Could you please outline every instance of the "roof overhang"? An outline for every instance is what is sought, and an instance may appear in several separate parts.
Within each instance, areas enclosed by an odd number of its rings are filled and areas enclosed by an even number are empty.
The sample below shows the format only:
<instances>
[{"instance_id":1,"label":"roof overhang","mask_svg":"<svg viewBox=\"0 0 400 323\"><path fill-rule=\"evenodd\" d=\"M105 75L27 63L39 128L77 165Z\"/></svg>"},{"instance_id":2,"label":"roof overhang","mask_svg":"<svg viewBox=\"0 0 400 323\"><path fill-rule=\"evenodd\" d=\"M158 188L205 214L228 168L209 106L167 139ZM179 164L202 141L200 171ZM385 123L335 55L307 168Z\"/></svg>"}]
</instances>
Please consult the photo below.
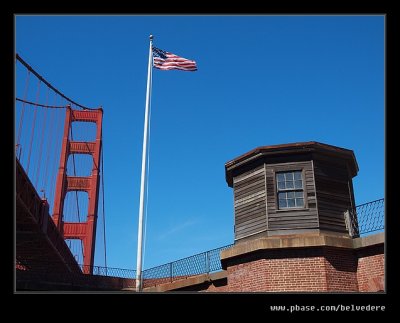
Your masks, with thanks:
<instances>
[{"instance_id":1,"label":"roof overhang","mask_svg":"<svg viewBox=\"0 0 400 323\"><path fill-rule=\"evenodd\" d=\"M353 151L348 149L313 141L308 142L301 142L284 144L258 147L230 161L225 164L225 169L226 181L231 188L233 184L233 172L240 171L241 168L250 163L261 161L267 157L278 157L308 153L317 153L330 156L337 158L346 160L352 177L357 175L359 168Z\"/></svg>"}]
</instances>

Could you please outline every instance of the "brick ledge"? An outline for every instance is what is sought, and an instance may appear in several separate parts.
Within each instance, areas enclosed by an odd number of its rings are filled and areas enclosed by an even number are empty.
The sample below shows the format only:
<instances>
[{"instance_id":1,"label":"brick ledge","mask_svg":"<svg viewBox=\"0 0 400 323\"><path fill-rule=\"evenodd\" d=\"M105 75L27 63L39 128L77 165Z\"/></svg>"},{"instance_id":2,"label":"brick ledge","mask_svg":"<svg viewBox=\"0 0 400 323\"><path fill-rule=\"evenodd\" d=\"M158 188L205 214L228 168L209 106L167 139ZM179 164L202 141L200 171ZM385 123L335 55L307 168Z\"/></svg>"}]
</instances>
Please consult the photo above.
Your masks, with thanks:
<instances>
[{"instance_id":1,"label":"brick ledge","mask_svg":"<svg viewBox=\"0 0 400 323\"><path fill-rule=\"evenodd\" d=\"M349 237L331 235L322 233L318 234L299 234L284 236L265 237L240 243L222 251L220 255L223 263L224 260L259 250L272 249L296 248L319 247L333 247L351 249L357 249L367 247L373 245L384 243L384 233L380 233L368 236L353 239Z\"/></svg>"}]
</instances>

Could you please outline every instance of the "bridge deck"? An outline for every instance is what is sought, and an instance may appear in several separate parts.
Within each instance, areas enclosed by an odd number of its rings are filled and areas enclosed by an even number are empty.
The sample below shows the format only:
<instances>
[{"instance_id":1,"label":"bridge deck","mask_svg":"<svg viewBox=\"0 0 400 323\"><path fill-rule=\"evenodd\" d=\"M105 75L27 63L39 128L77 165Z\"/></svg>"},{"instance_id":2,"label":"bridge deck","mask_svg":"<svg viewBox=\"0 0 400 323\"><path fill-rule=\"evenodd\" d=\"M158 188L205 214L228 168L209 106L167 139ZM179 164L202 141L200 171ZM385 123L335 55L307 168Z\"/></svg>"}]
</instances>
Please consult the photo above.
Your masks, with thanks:
<instances>
[{"instance_id":1,"label":"bridge deck","mask_svg":"<svg viewBox=\"0 0 400 323\"><path fill-rule=\"evenodd\" d=\"M34 187L23 168L17 160L16 165L16 290L115 290L132 289L135 285L135 280L123 278L83 274L79 266L49 214L47 201L40 198Z\"/></svg>"},{"instance_id":2,"label":"bridge deck","mask_svg":"<svg viewBox=\"0 0 400 323\"><path fill-rule=\"evenodd\" d=\"M48 212L48 206L47 201L41 199L35 189L18 160L16 162L16 265L17 271L32 270L46 270L42 268L44 263L52 263L52 270L59 272L81 272L80 268L61 235Z\"/></svg>"}]
</instances>

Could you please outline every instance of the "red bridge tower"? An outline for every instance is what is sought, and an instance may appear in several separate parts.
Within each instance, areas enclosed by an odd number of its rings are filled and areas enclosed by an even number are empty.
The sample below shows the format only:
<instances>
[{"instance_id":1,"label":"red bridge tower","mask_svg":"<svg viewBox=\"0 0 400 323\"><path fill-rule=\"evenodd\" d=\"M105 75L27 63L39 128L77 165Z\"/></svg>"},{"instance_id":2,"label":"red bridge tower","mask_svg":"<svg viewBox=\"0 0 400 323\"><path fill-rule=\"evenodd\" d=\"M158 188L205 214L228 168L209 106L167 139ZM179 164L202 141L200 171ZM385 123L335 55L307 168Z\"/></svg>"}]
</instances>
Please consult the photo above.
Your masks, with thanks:
<instances>
[{"instance_id":1,"label":"red bridge tower","mask_svg":"<svg viewBox=\"0 0 400 323\"><path fill-rule=\"evenodd\" d=\"M83 243L83 264L85 273L92 274L93 270L95 247L97 217L100 176L100 158L102 143L102 121L103 111L101 108L96 110L74 110L68 106L66 110L66 114L59 169L57 179L53 213L53 219L64 239L80 239ZM84 191L88 193L89 204L86 222L64 222L63 217L64 201L67 191ZM91 175L86 177L80 176L68 176L66 173L66 165L70 154L90 154L93 158L93 163ZM69 137L71 126L73 121L90 122L96 123L96 138L94 142L87 142L71 141Z\"/></svg>"}]
</instances>

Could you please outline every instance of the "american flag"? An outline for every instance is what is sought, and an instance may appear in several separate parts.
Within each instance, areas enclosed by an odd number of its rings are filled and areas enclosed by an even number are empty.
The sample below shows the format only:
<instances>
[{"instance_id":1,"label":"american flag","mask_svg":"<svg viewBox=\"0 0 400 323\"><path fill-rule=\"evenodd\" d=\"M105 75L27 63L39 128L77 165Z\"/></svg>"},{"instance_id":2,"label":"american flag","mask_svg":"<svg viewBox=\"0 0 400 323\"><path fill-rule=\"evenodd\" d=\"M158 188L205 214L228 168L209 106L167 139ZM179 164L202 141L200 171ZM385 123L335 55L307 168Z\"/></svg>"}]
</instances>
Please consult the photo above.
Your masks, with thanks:
<instances>
[{"instance_id":1,"label":"american flag","mask_svg":"<svg viewBox=\"0 0 400 323\"><path fill-rule=\"evenodd\" d=\"M153 66L158 69L165 70L172 70L174 69L188 71L197 71L197 65L195 61L187 59L165 51L160 49L153 46L152 48L153 54Z\"/></svg>"}]
</instances>

